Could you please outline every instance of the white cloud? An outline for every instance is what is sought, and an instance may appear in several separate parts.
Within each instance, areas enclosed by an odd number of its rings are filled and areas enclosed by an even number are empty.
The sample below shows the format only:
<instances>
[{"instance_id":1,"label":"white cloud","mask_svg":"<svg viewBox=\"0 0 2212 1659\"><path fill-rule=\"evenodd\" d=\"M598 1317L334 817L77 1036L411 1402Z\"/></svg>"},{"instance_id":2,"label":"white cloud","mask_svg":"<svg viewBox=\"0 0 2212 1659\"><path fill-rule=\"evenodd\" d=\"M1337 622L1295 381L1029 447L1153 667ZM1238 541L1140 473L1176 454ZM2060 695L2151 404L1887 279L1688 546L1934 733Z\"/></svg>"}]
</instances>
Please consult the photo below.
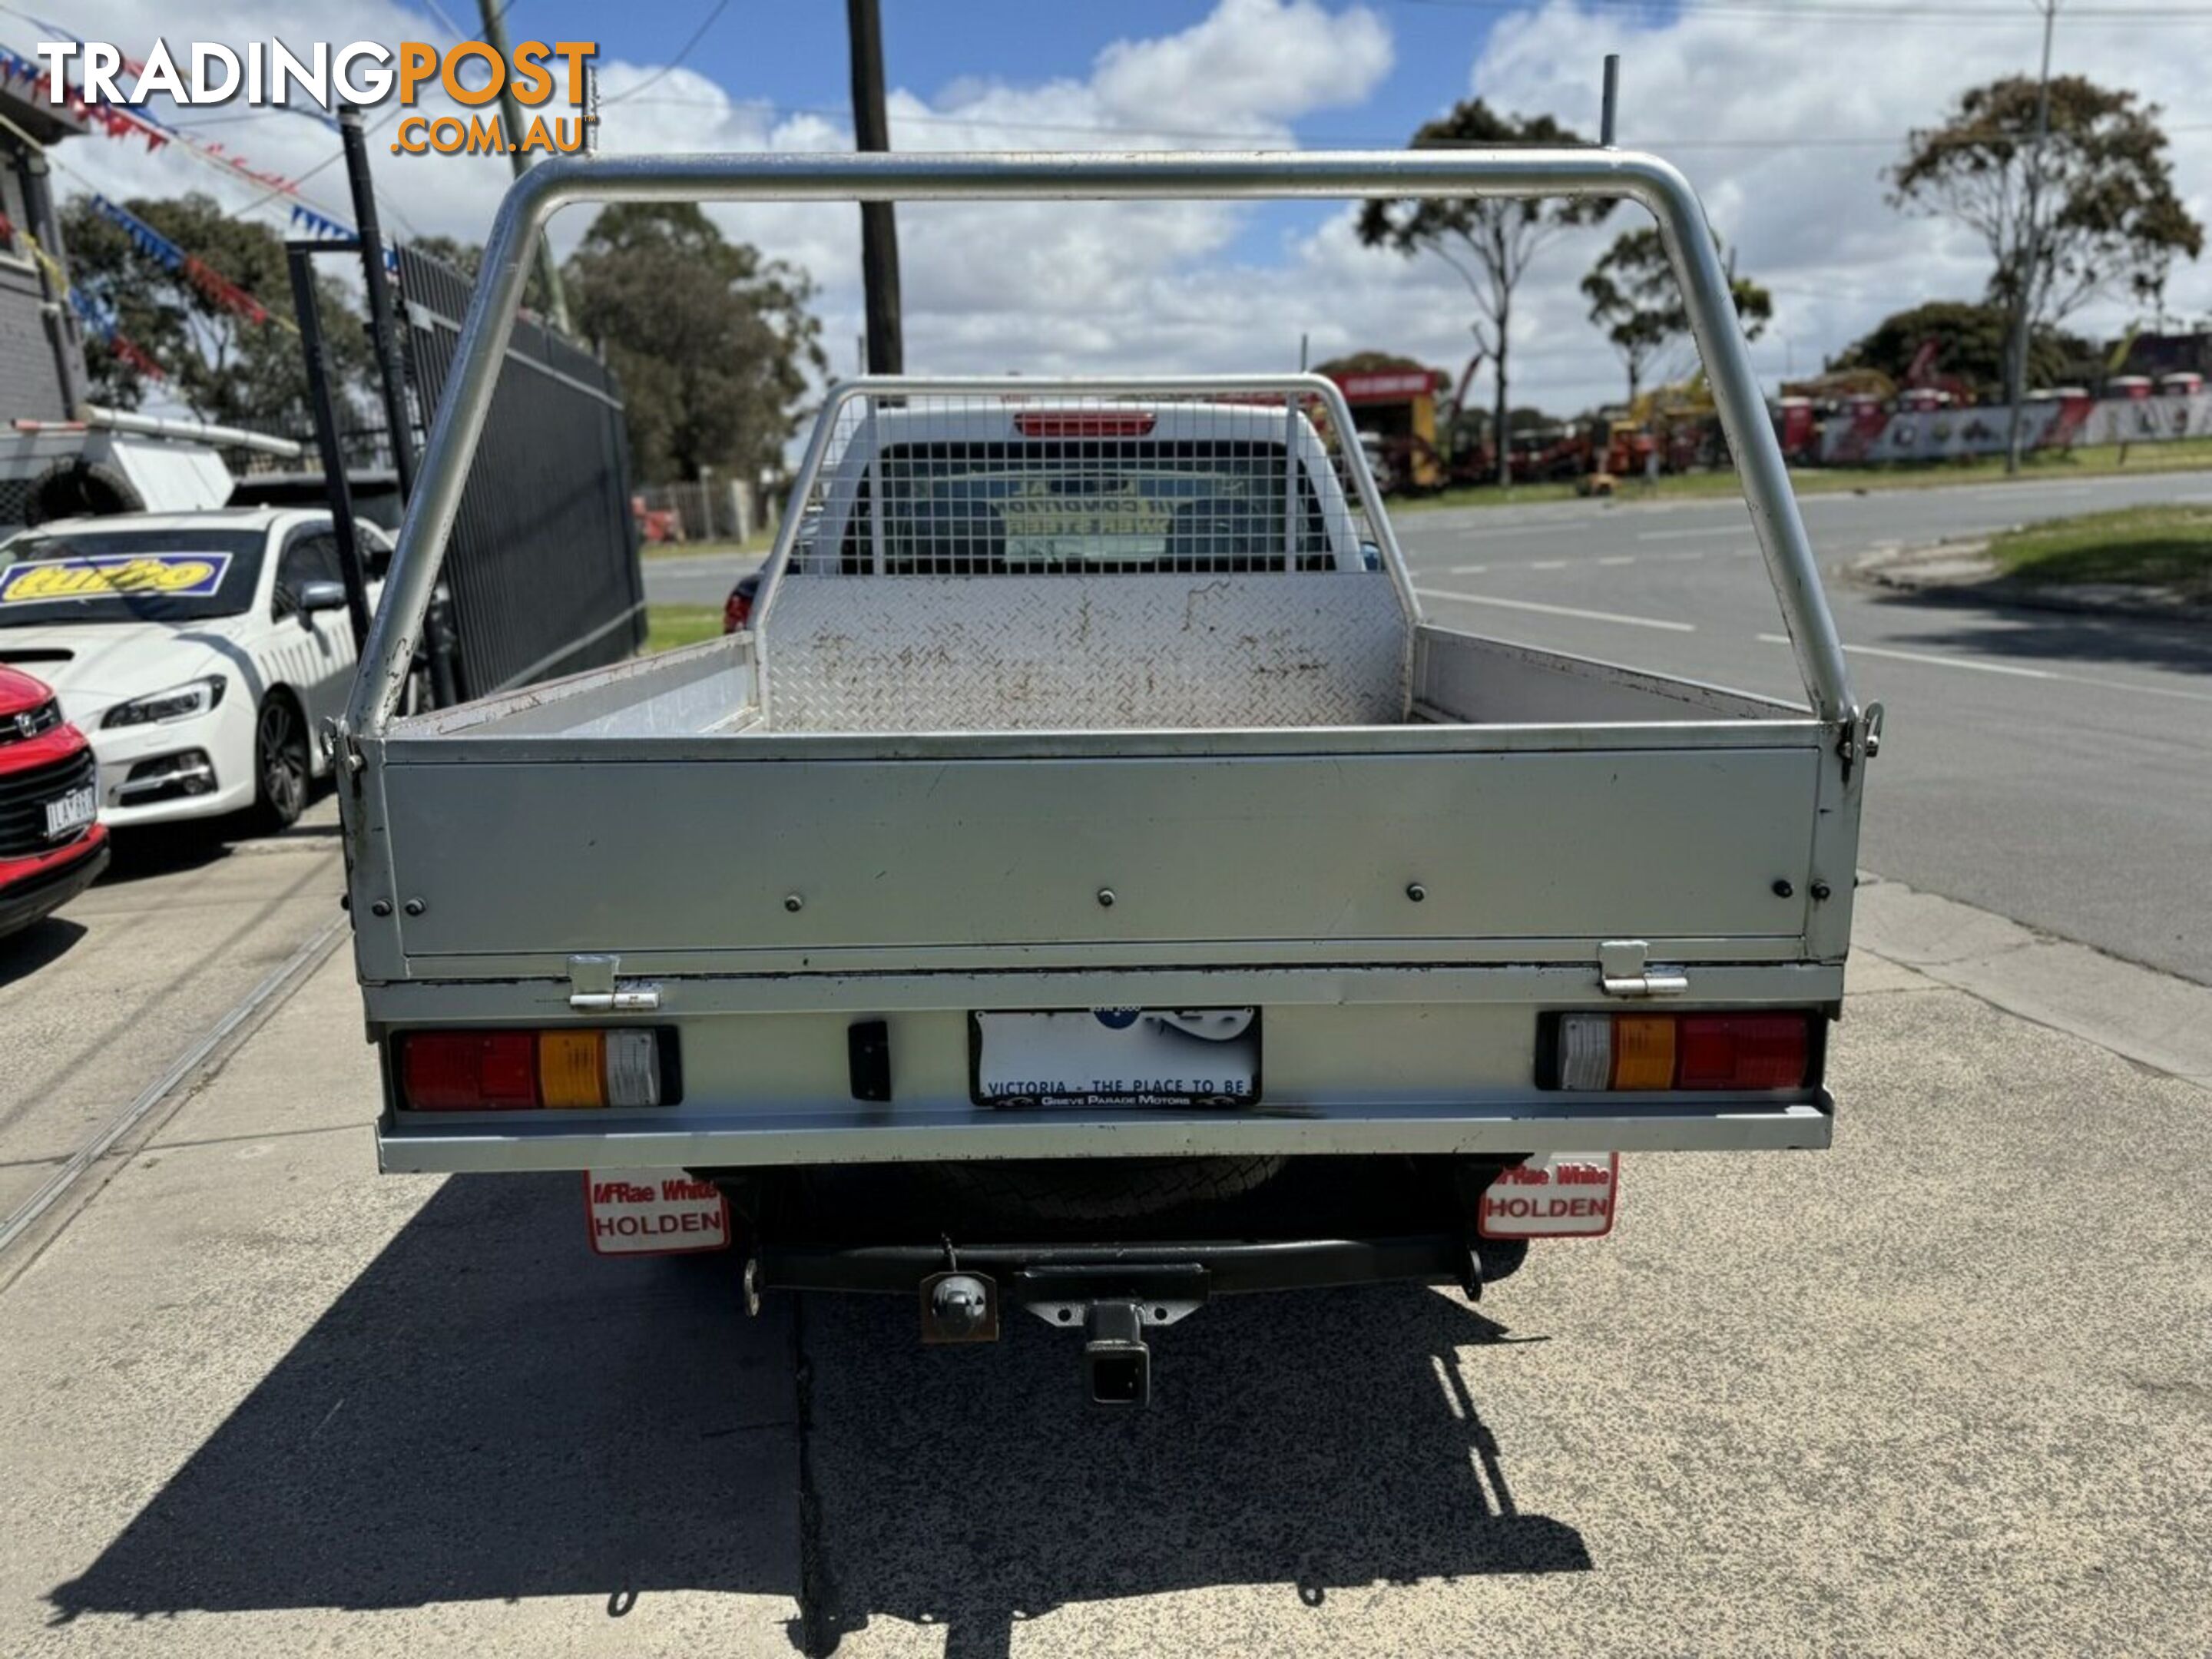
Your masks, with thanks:
<instances>
[{"instance_id":1,"label":"white cloud","mask_svg":"<svg viewBox=\"0 0 2212 1659\"><path fill-rule=\"evenodd\" d=\"M1669 154L1697 185L1715 226L1739 248L1742 269L1775 289L1776 321L1753 354L1771 382L1789 360L1803 374L1891 312L1926 299L1978 298L1989 274L1985 252L1972 236L1942 223L1901 214L1885 203L1880 171L1895 159L1909 128L1933 125L1959 91L2010 73L2033 74L2040 38L2036 12L2021 6L2017 27L1948 20L1886 21L1830 15L1782 21L1690 10L1653 27L1553 0L1540 9L1501 21L1470 73L1469 89L1506 108L1551 112L1594 131L1601 59L1608 50L1624 54L1620 139ZM2203 85L2209 62L2203 36L2184 28L2095 22L2060 11L2055 65L2164 106L2178 186L2197 218L2212 222L2212 131L2203 130ZM2168 314L2198 318L2212 311L2212 262L2178 266L2168 289ZM1573 381L1618 382L1602 344L1586 325ZM2080 313L2069 325L2092 336L2124 330L2133 313L2125 303L2104 303ZM1547 290L1571 289L1585 263L1565 250L1545 270Z\"/></svg>"},{"instance_id":2,"label":"white cloud","mask_svg":"<svg viewBox=\"0 0 2212 1659\"><path fill-rule=\"evenodd\" d=\"M1788 362L1802 374L1890 310L1930 297L1972 297L1985 275L1978 248L1940 225L1898 215L1883 203L1878 173L1908 126L1929 123L1964 86L2032 65L2036 30L1687 14L1653 25L1552 1L1498 22L1466 85L1510 110L1548 112L1594 133L1601 54L1625 52L1623 138L1666 150L1665 139L1743 144L1675 151L1750 273L1776 289L1777 324L1753 355L1771 383ZM1218 203L910 204L899 216L909 366L934 372L1255 369L1293 364L1303 332L1317 359L1360 347L1402 350L1456 373L1469 350L1468 299L1446 266L1359 247L1346 209L1253 255L1249 211ZM902 149L1251 147L1293 143L1291 124L1317 111L1366 103L1393 67L1389 29L1372 9L1304 0L1219 0L1188 28L1108 46L1085 71L1027 83L973 77L925 95L895 88L890 100L894 144ZM392 0L79 0L71 18L88 35L125 46L152 39L440 39L443 32ZM843 120L738 100L696 70L677 69L634 99L607 104L601 143L611 152L845 149L852 140ZM1619 395L1619 366L1586 318L1575 283L1624 217L1611 228L1556 244L1524 289L1514 337L1516 399L1570 410ZM860 321L856 210L836 203L716 208L726 228L814 273L832 361L848 370ZM2061 13L2058 62L2164 104L2170 125L2200 124L2203 54L2185 30L2079 26ZM502 160L391 156L381 137L371 147L386 220L397 229L482 239L508 178ZM94 137L64 145L59 159L111 196L209 187L236 209L253 194L175 155ZM333 135L302 118L264 118L204 128L261 167L295 175L334 154ZM2175 133L2175 170L2197 216L2212 221L2212 132ZM2212 310L2212 265L2178 270L2169 309L2194 318ZM655 65L605 58L599 73L611 101L655 73ZM304 186L325 209L346 218L343 173L329 165ZM1368 109L1361 127L1408 130L1431 112ZM556 248L571 247L590 217L580 210L556 222ZM2125 313L2111 307L2081 319L2085 331L2120 326ZM31 41L10 23L0 36L26 52Z\"/></svg>"},{"instance_id":3,"label":"white cloud","mask_svg":"<svg viewBox=\"0 0 2212 1659\"><path fill-rule=\"evenodd\" d=\"M1191 28L1160 40L1117 42L1099 55L1092 82L1099 103L1126 125L1141 128L1157 111L1175 111L1177 119L1212 120L1229 130L1259 120L1289 119L1316 109L1361 103L1392 66L1392 42L1386 27L1377 16L1360 8L1334 15L1310 0L1223 0L1208 17Z\"/></svg>"},{"instance_id":4,"label":"white cloud","mask_svg":"<svg viewBox=\"0 0 2212 1659\"><path fill-rule=\"evenodd\" d=\"M909 366L929 370L1173 367L1178 349L1234 362L1249 332L1235 311L1208 303L1219 288L1218 264L1243 220L1232 205L1188 203L912 204L899 216ZM1391 68L1390 35L1375 14L1359 6L1331 11L1313 0L1220 0L1213 11L1178 33L1116 43L1100 52L1089 74L1026 85L965 80L931 100L902 89L889 96L894 146L903 150L1291 146L1291 121L1315 109L1364 100ZM846 123L735 100L703 74L679 68L628 100L656 67L608 58L598 66L605 105L599 143L610 153L849 149ZM88 0L79 28L133 51L159 31L175 40L441 38L421 17L394 4L337 0ZM711 210L728 231L811 271L821 285L826 342L840 370L849 367L859 321L857 212L848 204L725 206ZM508 179L501 159L390 155L388 135L378 133L370 150L388 228L481 240ZM171 150L148 156L135 145L95 139L70 143L59 154L72 173L112 197L210 188L235 208L258 195ZM263 168L295 177L334 153L334 136L307 120L268 117L205 128ZM343 173L328 165L301 186L306 199L347 220ZM560 216L551 233L557 252L572 247L590 218L580 210ZM259 210L277 222L289 198Z\"/></svg>"}]
</instances>

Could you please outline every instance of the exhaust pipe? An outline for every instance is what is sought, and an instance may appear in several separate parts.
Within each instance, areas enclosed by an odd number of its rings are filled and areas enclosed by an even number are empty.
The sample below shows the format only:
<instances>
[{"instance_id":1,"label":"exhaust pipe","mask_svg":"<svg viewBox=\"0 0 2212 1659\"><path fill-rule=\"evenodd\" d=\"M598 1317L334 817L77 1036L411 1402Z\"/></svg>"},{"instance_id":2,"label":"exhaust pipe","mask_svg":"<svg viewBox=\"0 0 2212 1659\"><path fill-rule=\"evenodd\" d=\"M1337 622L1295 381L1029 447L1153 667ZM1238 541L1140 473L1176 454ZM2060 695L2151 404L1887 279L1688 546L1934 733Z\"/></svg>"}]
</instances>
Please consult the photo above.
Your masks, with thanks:
<instances>
[{"instance_id":1,"label":"exhaust pipe","mask_svg":"<svg viewBox=\"0 0 2212 1659\"><path fill-rule=\"evenodd\" d=\"M1139 1407L1150 1404L1150 1350L1142 1335L1142 1317L1136 1304L1130 1303L1091 1304L1087 1314L1084 1364L1091 1400L1101 1406Z\"/></svg>"}]
</instances>

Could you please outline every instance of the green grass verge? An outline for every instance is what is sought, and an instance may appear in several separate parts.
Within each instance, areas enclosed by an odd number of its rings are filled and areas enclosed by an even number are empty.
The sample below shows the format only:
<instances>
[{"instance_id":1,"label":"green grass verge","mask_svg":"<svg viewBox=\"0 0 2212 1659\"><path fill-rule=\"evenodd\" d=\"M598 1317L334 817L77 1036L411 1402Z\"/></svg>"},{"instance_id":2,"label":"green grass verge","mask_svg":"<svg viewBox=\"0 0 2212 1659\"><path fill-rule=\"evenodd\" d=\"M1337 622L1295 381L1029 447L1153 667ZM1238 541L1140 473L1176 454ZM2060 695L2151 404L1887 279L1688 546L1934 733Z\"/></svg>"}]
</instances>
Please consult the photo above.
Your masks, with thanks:
<instances>
[{"instance_id":1,"label":"green grass verge","mask_svg":"<svg viewBox=\"0 0 2212 1659\"><path fill-rule=\"evenodd\" d=\"M2008 574L2040 583L2129 583L2155 586L2196 603L2212 602L2212 507L2168 505L2131 508L2049 521L2002 533L1990 542L1990 556Z\"/></svg>"},{"instance_id":2,"label":"green grass verge","mask_svg":"<svg viewBox=\"0 0 2212 1659\"><path fill-rule=\"evenodd\" d=\"M2212 468L2212 437L2127 446L2100 446L2028 454L2024 459L2020 481L2112 476ZM1875 489L1918 489L2007 483L2002 458L1990 457L1954 461L1904 462L1846 469L1792 469L1792 486L1800 495ZM1393 514L1450 508L1517 506L1573 499L1577 492L1571 483L1518 485L1503 492L1492 486L1459 487L1431 496L1392 499ZM1624 479L1620 485L1620 499L1692 499L1739 496L1741 487L1734 471L1663 476L1653 489L1639 479Z\"/></svg>"},{"instance_id":3,"label":"green grass verge","mask_svg":"<svg viewBox=\"0 0 2212 1659\"><path fill-rule=\"evenodd\" d=\"M720 635L722 630L722 606L716 605L647 605L648 632L642 654L653 654L674 649Z\"/></svg>"}]
</instances>

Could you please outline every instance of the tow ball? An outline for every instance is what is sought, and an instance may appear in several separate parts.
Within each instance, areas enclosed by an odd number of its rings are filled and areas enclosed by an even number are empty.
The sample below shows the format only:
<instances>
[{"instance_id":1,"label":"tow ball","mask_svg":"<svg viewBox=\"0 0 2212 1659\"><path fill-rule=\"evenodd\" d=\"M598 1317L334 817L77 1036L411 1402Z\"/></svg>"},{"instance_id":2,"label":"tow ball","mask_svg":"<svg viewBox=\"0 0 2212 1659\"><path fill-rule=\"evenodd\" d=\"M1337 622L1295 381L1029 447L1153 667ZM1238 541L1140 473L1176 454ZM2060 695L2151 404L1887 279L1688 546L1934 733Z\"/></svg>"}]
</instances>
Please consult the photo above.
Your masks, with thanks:
<instances>
[{"instance_id":1,"label":"tow ball","mask_svg":"<svg viewBox=\"0 0 2212 1659\"><path fill-rule=\"evenodd\" d=\"M1013 1268L1003 1286L994 1276L964 1265L947 1242L945 1268L923 1277L919 1284L921 1336L925 1344L948 1345L992 1342L1000 1336L1002 1306L1020 1306L1055 1328L1084 1330L1083 1374L1088 1398L1102 1407L1142 1407L1151 1403L1151 1353L1147 1328L1176 1322L1195 1310L1206 1300L1206 1273L1197 1264L1152 1264L1137 1273L1116 1264L1023 1264Z\"/></svg>"},{"instance_id":2,"label":"tow ball","mask_svg":"<svg viewBox=\"0 0 2212 1659\"><path fill-rule=\"evenodd\" d=\"M1085 1328L1084 1372L1091 1400L1104 1406L1145 1406L1150 1398L1150 1347L1144 1339L1145 1310L1132 1302L1094 1302L1082 1307ZM921 1337L926 1345L952 1345L993 1342L1000 1336L1000 1291L990 1276L965 1270L951 1270L930 1275L921 1285Z\"/></svg>"},{"instance_id":3,"label":"tow ball","mask_svg":"<svg viewBox=\"0 0 2212 1659\"><path fill-rule=\"evenodd\" d=\"M928 1276L921 1284L921 1338L926 1344L942 1345L996 1341L1000 1334L1000 1295L991 1276L956 1267Z\"/></svg>"}]
</instances>

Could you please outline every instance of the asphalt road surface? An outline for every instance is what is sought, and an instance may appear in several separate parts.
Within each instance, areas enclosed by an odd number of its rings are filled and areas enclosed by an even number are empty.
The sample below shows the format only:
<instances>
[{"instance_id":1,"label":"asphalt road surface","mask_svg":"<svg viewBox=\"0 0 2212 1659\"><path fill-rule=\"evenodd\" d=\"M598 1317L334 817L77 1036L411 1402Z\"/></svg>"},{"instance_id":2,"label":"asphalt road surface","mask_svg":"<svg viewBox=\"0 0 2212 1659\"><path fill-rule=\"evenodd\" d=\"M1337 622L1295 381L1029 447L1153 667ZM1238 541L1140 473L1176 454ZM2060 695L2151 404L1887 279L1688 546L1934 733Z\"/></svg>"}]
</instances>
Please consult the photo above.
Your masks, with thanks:
<instances>
[{"instance_id":1,"label":"asphalt road surface","mask_svg":"<svg viewBox=\"0 0 2212 1659\"><path fill-rule=\"evenodd\" d=\"M57 1238L0 1265L1 1650L12 1656L289 1655L936 1655L2203 1654L2212 1620L2205 1212L2212 1204L2212 1120L2204 1091L1859 952L1830 1075L1848 1115L1832 1152L1635 1158L1613 1237L1544 1246L1480 1303L1419 1288L1224 1299L1160 1335L1151 1412L1103 1413L1080 1398L1076 1339L1017 1314L997 1345L927 1350L902 1297L775 1297L747 1321L728 1258L595 1260L574 1176L375 1176L367 1136L375 1075L341 951L216 1076L195 1085Z\"/></svg>"},{"instance_id":2,"label":"asphalt road surface","mask_svg":"<svg viewBox=\"0 0 2212 1659\"><path fill-rule=\"evenodd\" d=\"M2202 627L1915 601L1858 586L1844 573L1856 556L2046 519L2154 501L2212 501L2212 471L1806 496L1802 505L1862 696L1887 704L1887 730L1865 811L1861 864L1887 877L1962 900L2121 957L2212 984L2212 639ZM1803 696L1741 501L1601 502L1405 512L1394 520L1410 565L1436 618L1475 632L1773 695ZM750 557L651 561L645 568L652 602L720 604Z\"/></svg>"}]
</instances>

